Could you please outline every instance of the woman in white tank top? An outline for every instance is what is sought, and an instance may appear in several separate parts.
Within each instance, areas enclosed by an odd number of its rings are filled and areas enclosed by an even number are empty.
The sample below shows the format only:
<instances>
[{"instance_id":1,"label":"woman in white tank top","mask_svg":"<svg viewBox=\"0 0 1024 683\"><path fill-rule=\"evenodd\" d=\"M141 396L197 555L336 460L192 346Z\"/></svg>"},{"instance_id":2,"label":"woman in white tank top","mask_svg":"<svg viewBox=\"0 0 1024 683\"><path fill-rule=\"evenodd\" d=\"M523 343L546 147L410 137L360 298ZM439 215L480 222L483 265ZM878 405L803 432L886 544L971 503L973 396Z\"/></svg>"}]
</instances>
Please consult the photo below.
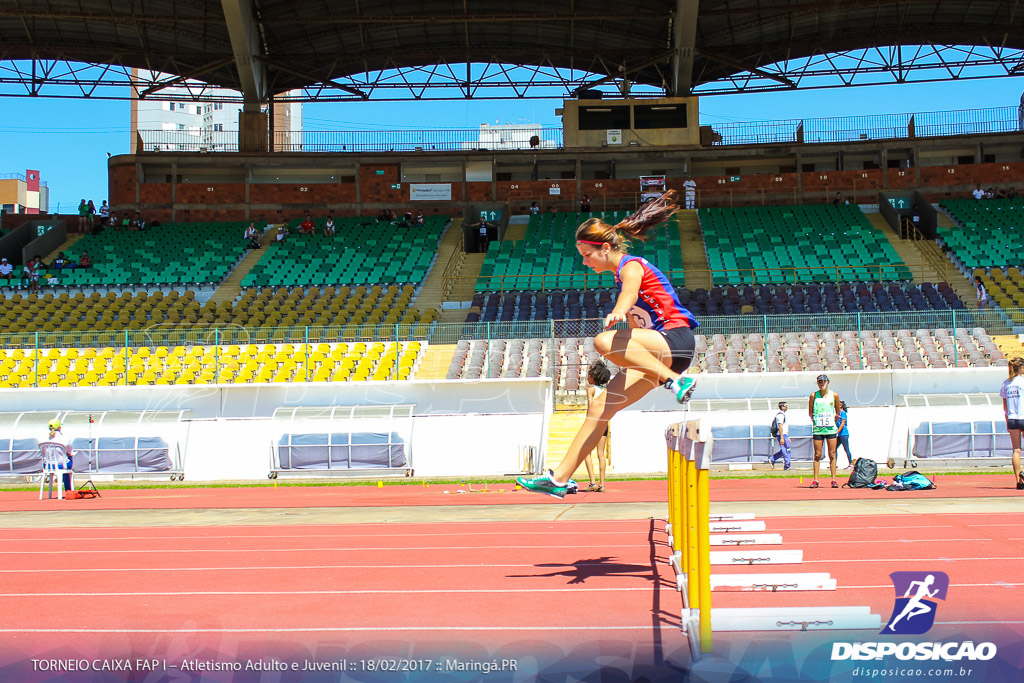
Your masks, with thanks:
<instances>
[{"instance_id":1,"label":"woman in white tank top","mask_svg":"<svg viewBox=\"0 0 1024 683\"><path fill-rule=\"evenodd\" d=\"M1017 490L1024 490L1024 474L1021 470L1021 436L1024 429L1024 380L1024 359L1015 356L1008 364L1009 378L1003 382L1000 391L1000 395L1003 400L1004 415L1006 419L1007 430L1010 436L1012 449L1012 464L1015 482Z\"/></svg>"}]
</instances>

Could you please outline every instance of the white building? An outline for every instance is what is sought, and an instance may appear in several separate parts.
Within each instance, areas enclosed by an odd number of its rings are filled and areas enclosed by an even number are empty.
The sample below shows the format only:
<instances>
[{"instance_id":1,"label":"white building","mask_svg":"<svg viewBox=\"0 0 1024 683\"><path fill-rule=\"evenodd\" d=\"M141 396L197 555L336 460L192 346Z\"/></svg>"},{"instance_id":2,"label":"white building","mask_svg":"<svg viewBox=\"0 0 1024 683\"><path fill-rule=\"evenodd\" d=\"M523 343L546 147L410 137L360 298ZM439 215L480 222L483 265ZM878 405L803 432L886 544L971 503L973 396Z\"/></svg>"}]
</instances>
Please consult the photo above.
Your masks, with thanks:
<instances>
[{"instance_id":1,"label":"white building","mask_svg":"<svg viewBox=\"0 0 1024 683\"><path fill-rule=\"evenodd\" d=\"M543 136L543 126L539 124L512 124L500 125L480 124L478 142L463 143L464 149L518 150L534 148L555 148L558 144L553 141L544 141Z\"/></svg>"},{"instance_id":2,"label":"white building","mask_svg":"<svg viewBox=\"0 0 1024 683\"><path fill-rule=\"evenodd\" d=\"M146 150L179 151L217 151L235 148L238 142L238 119L242 105L235 103L196 102L192 100L192 92L198 92L198 88L193 89L168 87L159 91L164 100L157 101L133 98L131 109L131 153L137 153L137 134L140 130ZM274 136L274 150L298 149L302 142L302 108L300 102L275 103L273 120ZM136 69L132 75L149 80L152 73ZM171 78L160 73L156 78ZM167 97L180 97L176 100L166 100ZM226 95L241 95L230 91Z\"/></svg>"}]
</instances>

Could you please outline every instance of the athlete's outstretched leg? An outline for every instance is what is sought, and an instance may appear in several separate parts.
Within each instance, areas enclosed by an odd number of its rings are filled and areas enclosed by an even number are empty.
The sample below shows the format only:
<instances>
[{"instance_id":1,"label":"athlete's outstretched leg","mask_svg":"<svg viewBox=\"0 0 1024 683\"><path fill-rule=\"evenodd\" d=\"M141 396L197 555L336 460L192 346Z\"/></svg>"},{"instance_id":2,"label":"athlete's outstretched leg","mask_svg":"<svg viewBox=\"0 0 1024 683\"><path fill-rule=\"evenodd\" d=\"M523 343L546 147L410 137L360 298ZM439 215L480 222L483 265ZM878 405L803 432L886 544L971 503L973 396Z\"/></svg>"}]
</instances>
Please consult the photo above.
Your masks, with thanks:
<instances>
[{"instance_id":1,"label":"athlete's outstretched leg","mask_svg":"<svg viewBox=\"0 0 1024 683\"><path fill-rule=\"evenodd\" d=\"M609 420L620 410L637 401L657 385L639 371L631 369L624 369L612 378L604 392L590 403L585 420L563 459L550 478L544 475L531 479L521 478L517 480L520 485L529 490L548 494L561 499L565 495L566 483L586 456L594 450L603 436Z\"/></svg>"}]
</instances>

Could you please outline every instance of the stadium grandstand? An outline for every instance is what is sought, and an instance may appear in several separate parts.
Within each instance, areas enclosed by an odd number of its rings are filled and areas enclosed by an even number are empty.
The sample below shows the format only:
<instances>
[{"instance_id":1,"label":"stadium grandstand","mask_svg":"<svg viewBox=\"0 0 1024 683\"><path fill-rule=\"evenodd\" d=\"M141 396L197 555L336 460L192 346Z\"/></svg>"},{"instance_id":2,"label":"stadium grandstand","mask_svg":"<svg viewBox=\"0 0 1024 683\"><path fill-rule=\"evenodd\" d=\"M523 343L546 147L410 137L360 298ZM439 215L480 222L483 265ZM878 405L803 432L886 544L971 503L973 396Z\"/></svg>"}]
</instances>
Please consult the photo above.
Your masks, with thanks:
<instances>
[{"instance_id":1,"label":"stadium grandstand","mask_svg":"<svg viewBox=\"0 0 1024 683\"><path fill-rule=\"evenodd\" d=\"M978 50L963 58L958 78L987 77L993 63L1016 67L1006 7L966 13L964 3L875 3L844 8L821 2L777 12L749 3L681 3L633 10L596 5L572 12L539 7L492 16L468 11L455 17L475 30L452 32L448 8L428 1L415 16L391 15L385 36L380 10L363 10L356 38L331 7L314 5L226 13L220 3L201 1L165 14L84 2L60 11L22 8L0 18L0 44L11 63L84 63L70 75L14 79L44 97L77 85L104 49L111 60L91 82L102 92L127 85L150 99L239 104L238 129L209 139L186 130L135 130L131 152L108 159L111 213L145 216L145 230L105 228L81 235L76 216L4 216L0 250L15 266L10 283L0 281L0 315L4 320L0 385L13 388L551 377L558 403L579 401L595 335L616 297L612 277L586 272L575 250L573 231L588 216L617 222L652 196L674 189L688 207L631 250L663 268L681 299L701 319L695 374L1001 367L1022 349L1016 335L1024 330L1021 201L1011 189L1023 176L1017 107L719 124L701 122L700 99L726 93L883 82L878 74L923 79L957 50L939 39L953 26ZM282 136L270 102L319 101L444 99L512 91L523 97L561 96L561 127L319 132ZM477 67L511 64L497 83L479 69L467 71L468 84L424 72L451 41ZM185 31L154 31L148 43L117 29L125 21L160 27L201 21L205 38ZM932 60L909 56L908 34L932 43ZM29 40L12 37L17 14L35 17ZM974 276L986 286L990 305L979 309ZM257 249L242 237L251 222L259 233ZM500 38L514 33L523 44L506 51ZM977 186L995 189L991 198L973 198ZM866 52L889 57L867 69ZM745 30L731 24L732 12L743 13ZM257 35L262 56L248 58ZM522 57L536 47L543 60ZM56 269L56 258L77 266Z\"/></svg>"}]
</instances>

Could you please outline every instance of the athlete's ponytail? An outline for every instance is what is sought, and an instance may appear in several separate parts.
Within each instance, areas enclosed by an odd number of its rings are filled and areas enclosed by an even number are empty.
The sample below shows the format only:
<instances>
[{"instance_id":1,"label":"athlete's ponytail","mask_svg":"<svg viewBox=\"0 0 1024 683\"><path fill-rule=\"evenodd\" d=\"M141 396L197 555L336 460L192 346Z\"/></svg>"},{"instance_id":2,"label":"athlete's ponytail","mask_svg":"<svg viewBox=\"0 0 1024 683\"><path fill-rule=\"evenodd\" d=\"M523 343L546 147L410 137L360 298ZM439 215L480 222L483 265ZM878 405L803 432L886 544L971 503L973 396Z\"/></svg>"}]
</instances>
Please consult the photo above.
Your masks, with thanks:
<instances>
[{"instance_id":1,"label":"athlete's ponytail","mask_svg":"<svg viewBox=\"0 0 1024 683\"><path fill-rule=\"evenodd\" d=\"M644 241L650 238L646 235L652 228L673 216L679 210L675 200L675 190L670 190L661 197L646 204L637 211L614 226L609 225L599 218L591 218L580 225L576 232L576 241L597 246L607 243L611 246L612 250L624 252L628 251L628 239L637 239Z\"/></svg>"},{"instance_id":2,"label":"athlete's ponytail","mask_svg":"<svg viewBox=\"0 0 1024 683\"><path fill-rule=\"evenodd\" d=\"M1013 357L1008 363L1008 367L1009 379L1013 379L1024 372L1024 358L1018 357Z\"/></svg>"}]
</instances>

